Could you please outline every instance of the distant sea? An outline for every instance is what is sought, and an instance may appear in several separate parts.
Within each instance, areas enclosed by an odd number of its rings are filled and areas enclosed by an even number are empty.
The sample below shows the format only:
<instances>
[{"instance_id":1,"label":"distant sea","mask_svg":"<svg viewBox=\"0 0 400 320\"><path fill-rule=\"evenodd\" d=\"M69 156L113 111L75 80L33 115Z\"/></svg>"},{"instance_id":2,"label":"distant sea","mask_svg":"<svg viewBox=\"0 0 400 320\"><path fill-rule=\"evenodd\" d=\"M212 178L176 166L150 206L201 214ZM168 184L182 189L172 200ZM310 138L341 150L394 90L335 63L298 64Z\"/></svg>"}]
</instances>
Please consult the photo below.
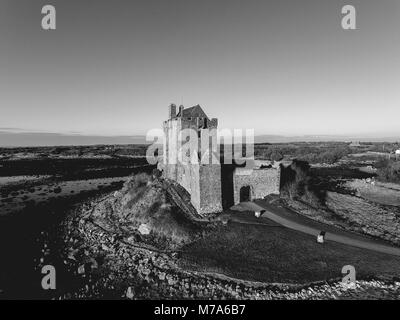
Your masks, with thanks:
<instances>
[{"instance_id":1,"label":"distant sea","mask_svg":"<svg viewBox=\"0 0 400 320\"><path fill-rule=\"evenodd\" d=\"M145 135L122 135L116 136L94 135L68 134L36 132L18 132L4 131L0 130L0 147L23 147L46 146L62 146L85 145L95 145L134 144L147 144L152 143L146 141ZM328 135L312 135L294 136L272 135L258 135L254 137L255 143L278 143L301 142L338 141L343 142L400 142L400 136L360 136Z\"/></svg>"}]
</instances>

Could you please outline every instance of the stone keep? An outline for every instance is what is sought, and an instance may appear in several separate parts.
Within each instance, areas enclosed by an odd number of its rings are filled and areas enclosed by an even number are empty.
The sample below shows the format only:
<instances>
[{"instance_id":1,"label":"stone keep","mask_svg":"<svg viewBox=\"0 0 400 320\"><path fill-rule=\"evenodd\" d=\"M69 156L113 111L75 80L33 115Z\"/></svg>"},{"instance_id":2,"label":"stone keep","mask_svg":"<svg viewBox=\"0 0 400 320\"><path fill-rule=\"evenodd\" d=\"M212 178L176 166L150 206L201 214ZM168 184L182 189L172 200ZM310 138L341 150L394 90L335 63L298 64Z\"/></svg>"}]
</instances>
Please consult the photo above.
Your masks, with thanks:
<instances>
[{"instance_id":1,"label":"stone keep","mask_svg":"<svg viewBox=\"0 0 400 320\"><path fill-rule=\"evenodd\" d=\"M185 109L182 105L177 111L176 105L172 104L169 107L168 120L164 121L163 126L164 134L163 157L162 171L164 177L175 181L185 188L190 194L192 204L199 214L205 215L222 211L221 188L221 166L219 162L215 163L211 161L201 161L202 157L206 157L211 160L212 149L217 143L217 132L218 120L214 118L210 120L199 105ZM192 158L188 161L180 161L179 153L185 140L182 135L183 129L191 129L197 136L190 139L197 139L197 144L186 154ZM201 146L202 136L204 141L209 141L209 154L201 154Z\"/></svg>"}]
</instances>

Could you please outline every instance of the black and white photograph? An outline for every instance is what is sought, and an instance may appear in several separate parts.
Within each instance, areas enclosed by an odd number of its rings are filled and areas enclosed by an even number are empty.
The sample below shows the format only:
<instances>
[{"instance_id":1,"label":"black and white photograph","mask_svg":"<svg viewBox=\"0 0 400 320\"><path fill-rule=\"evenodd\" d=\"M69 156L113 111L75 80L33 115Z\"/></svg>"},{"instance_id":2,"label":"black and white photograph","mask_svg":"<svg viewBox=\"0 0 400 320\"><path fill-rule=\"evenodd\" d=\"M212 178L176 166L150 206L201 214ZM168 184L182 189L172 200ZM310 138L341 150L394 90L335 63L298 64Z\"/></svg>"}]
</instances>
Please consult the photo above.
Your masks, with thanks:
<instances>
[{"instance_id":1,"label":"black and white photograph","mask_svg":"<svg viewBox=\"0 0 400 320\"><path fill-rule=\"evenodd\" d=\"M251 313L249 302L268 306L268 301L317 300L400 300L400 1L393 0L0 0L0 300L127 300L134 304L152 300L147 317L200 319L221 315L239 319Z\"/></svg>"}]
</instances>

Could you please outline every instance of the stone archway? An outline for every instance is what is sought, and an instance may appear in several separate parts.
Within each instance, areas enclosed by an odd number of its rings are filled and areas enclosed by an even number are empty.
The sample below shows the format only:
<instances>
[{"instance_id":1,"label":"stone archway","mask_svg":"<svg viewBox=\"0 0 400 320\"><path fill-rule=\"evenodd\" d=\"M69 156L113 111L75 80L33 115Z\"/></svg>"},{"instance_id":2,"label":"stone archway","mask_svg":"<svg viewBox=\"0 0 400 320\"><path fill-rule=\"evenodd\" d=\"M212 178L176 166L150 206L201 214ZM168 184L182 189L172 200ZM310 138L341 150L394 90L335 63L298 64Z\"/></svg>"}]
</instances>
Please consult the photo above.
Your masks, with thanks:
<instances>
[{"instance_id":1,"label":"stone archway","mask_svg":"<svg viewBox=\"0 0 400 320\"><path fill-rule=\"evenodd\" d=\"M242 186L240 189L240 202L244 202L251 201L251 191L250 186Z\"/></svg>"}]
</instances>

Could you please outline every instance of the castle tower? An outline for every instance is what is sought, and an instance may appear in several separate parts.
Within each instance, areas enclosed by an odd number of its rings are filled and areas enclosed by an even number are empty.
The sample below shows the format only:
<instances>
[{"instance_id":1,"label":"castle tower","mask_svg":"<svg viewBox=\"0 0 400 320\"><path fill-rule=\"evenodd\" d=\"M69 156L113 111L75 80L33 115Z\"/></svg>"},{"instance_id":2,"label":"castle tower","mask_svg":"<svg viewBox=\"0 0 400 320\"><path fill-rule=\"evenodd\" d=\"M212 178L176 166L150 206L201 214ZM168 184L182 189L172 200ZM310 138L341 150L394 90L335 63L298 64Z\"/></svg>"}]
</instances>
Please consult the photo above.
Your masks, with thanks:
<instances>
[{"instance_id":1,"label":"castle tower","mask_svg":"<svg viewBox=\"0 0 400 320\"><path fill-rule=\"evenodd\" d=\"M214 118L210 120L199 105L194 106L186 109L181 105L177 114L176 112L176 105L169 105L169 117L164 123L164 160L162 168L164 177L176 181L190 193L191 197L191 202L199 214L205 215L222 211L221 180L221 166L219 162L219 156L217 148L217 132L218 120ZM186 151L183 145L187 147L187 161L181 161L182 155ZM185 133L190 132L190 143L186 142L186 137Z\"/></svg>"}]
</instances>

